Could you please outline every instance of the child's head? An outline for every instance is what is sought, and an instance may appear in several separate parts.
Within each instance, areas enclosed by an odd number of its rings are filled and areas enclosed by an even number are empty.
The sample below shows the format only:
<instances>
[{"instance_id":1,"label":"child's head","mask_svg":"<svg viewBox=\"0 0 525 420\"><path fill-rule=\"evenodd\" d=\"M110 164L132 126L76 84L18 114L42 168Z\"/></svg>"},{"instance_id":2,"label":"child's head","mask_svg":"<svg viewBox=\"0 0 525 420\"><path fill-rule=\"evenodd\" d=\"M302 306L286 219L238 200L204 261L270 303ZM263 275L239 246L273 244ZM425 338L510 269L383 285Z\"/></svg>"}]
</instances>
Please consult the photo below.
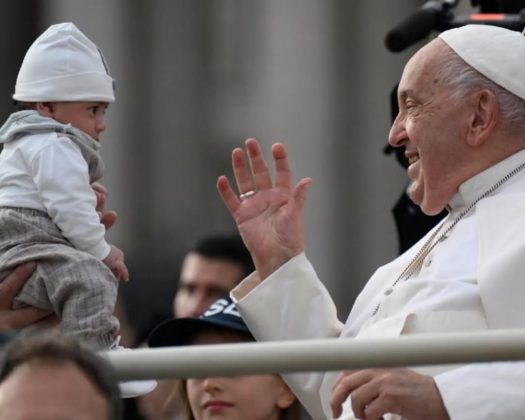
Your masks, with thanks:
<instances>
[{"instance_id":1,"label":"child's head","mask_svg":"<svg viewBox=\"0 0 525 420\"><path fill-rule=\"evenodd\" d=\"M180 392L187 407L187 420L201 420L215 418L263 420L277 420L298 418L299 407L295 396L279 375L242 375L244 376L193 378L182 381ZM244 323L230 298L226 297L216 301L200 318L178 318L163 323L152 332L149 341L150 347L250 342L255 340Z\"/></svg>"},{"instance_id":2,"label":"child's head","mask_svg":"<svg viewBox=\"0 0 525 420\"><path fill-rule=\"evenodd\" d=\"M100 50L72 23L61 23L51 26L35 40L26 53L17 78L13 99L29 108L35 109L42 115L51 117L62 123L70 123L96 139L105 128L103 115L108 104L114 102L114 80L109 74L109 70Z\"/></svg>"}]
</instances>

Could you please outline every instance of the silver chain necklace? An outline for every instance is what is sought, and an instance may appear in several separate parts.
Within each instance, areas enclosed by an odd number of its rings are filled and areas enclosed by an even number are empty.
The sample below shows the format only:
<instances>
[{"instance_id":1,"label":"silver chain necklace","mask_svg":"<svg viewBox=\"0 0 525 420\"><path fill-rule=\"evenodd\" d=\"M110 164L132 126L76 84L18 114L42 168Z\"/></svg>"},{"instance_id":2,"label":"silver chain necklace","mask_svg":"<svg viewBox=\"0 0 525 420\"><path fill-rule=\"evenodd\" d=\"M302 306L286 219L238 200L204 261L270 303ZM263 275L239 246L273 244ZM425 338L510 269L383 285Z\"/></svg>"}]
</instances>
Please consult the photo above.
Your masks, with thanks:
<instances>
[{"instance_id":1,"label":"silver chain necklace","mask_svg":"<svg viewBox=\"0 0 525 420\"><path fill-rule=\"evenodd\" d=\"M494 192L516 174L525 168L525 161L502 178L475 200L464 210L460 214L440 236L435 240L434 240L446 221L444 219L428 239L419 250L390 287L392 290L403 278L407 280L417 271L421 268L423 261L439 242L443 241L461 219L469 213L479 201L488 196ZM371 316L376 315L381 305L380 301L376 306Z\"/></svg>"}]
</instances>

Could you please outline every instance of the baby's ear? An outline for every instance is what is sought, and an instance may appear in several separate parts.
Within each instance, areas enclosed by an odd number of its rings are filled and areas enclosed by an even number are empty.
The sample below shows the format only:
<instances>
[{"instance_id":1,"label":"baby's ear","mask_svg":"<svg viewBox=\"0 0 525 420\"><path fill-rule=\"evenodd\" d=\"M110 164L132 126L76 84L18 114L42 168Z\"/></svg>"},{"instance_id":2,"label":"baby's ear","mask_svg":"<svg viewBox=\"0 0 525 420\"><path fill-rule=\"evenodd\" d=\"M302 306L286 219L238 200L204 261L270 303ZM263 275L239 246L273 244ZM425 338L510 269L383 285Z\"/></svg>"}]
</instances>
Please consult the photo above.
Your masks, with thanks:
<instances>
[{"instance_id":1,"label":"baby's ear","mask_svg":"<svg viewBox=\"0 0 525 420\"><path fill-rule=\"evenodd\" d=\"M281 383L277 397L276 404L278 408L283 410L289 407L293 404L296 399L296 397L292 391L285 382L281 378Z\"/></svg>"},{"instance_id":2,"label":"baby's ear","mask_svg":"<svg viewBox=\"0 0 525 420\"><path fill-rule=\"evenodd\" d=\"M54 113L55 108L55 104L52 102L38 102L36 105L36 109L37 111L40 115L48 117L52 117Z\"/></svg>"}]
</instances>

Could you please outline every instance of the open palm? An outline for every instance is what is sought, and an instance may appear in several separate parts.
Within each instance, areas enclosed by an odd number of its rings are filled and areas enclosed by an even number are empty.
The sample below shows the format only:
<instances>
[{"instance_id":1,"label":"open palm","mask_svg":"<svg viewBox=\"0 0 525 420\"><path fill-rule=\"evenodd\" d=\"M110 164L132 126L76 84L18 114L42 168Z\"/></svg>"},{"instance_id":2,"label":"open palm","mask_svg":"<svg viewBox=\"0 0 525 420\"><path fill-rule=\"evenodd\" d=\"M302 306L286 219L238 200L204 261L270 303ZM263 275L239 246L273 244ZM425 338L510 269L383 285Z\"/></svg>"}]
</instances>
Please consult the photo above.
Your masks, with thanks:
<instances>
[{"instance_id":1,"label":"open palm","mask_svg":"<svg viewBox=\"0 0 525 420\"><path fill-rule=\"evenodd\" d=\"M248 139L245 144L249 163L248 167L242 148L234 149L232 153L232 166L238 190L242 193L256 190L256 193L242 200L234 192L225 176L219 177L217 184L220 195L234 219L246 245L252 256L256 268L262 278L266 277L287 261L304 250L304 234L303 213L307 189L311 182L310 178L301 179L296 186L292 187L292 177L285 148L282 144L273 144L272 151L276 175L274 184L258 143L255 139Z\"/></svg>"}]
</instances>

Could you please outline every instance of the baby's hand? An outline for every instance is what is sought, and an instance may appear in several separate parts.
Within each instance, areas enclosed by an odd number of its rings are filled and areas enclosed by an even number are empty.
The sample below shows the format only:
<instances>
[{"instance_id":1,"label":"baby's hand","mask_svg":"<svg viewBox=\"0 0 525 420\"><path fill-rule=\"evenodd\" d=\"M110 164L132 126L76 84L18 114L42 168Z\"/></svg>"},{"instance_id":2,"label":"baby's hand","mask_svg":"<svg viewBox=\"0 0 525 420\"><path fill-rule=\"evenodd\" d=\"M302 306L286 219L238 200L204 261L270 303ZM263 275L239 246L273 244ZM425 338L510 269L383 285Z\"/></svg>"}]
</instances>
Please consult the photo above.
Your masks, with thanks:
<instances>
[{"instance_id":1,"label":"baby's hand","mask_svg":"<svg viewBox=\"0 0 525 420\"><path fill-rule=\"evenodd\" d=\"M124 262L124 253L119 249L111 244L111 249L109 254L102 262L109 267L118 280L125 281L129 281L129 275L128 270Z\"/></svg>"},{"instance_id":2,"label":"baby's hand","mask_svg":"<svg viewBox=\"0 0 525 420\"><path fill-rule=\"evenodd\" d=\"M105 209L105 204L107 199L108 191L105 187L97 182L90 184L96 197L96 210L100 218L101 224L105 225L106 229L110 229L113 226L117 219L117 215L115 211L109 211Z\"/></svg>"}]
</instances>

